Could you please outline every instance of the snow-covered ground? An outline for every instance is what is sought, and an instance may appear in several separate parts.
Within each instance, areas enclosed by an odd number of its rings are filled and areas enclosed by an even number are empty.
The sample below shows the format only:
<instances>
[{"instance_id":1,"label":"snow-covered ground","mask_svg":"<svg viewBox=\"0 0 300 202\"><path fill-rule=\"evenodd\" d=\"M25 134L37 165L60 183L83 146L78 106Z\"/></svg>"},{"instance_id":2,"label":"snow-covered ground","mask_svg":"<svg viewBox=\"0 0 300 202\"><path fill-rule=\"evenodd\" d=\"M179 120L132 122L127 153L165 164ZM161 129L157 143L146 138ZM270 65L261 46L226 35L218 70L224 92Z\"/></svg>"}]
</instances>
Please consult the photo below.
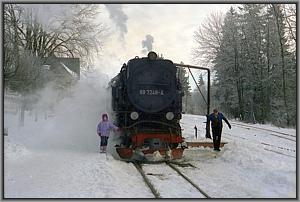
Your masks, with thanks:
<instances>
[{"instance_id":1,"label":"snow-covered ground","mask_svg":"<svg viewBox=\"0 0 300 202\"><path fill-rule=\"evenodd\" d=\"M209 195L219 198L284 198L296 198L296 151L296 142L269 135L269 132L255 130L233 126L231 130L224 123L223 132L223 136L222 140L228 142L219 154L214 154L211 149L197 148L185 150L185 159L196 166L198 169L189 169L185 168L181 170L192 178L196 182L206 190ZM188 135L192 140L191 129L194 125L204 122L206 118L193 115L184 115L182 122L185 127L189 128ZM289 129L290 134L296 136L296 131ZM276 131L278 128L269 126L268 128ZM271 151L269 146L262 144L262 142L272 145ZM282 147L290 149L291 151L279 149ZM205 131L203 125L202 138ZM284 153L291 156L283 155Z\"/></svg>"},{"instance_id":2,"label":"snow-covered ground","mask_svg":"<svg viewBox=\"0 0 300 202\"><path fill-rule=\"evenodd\" d=\"M29 128L11 129L9 135L5 139L5 197L24 197L77 198L81 197L86 198L149 198L153 197L133 165L114 159L109 154L108 158L103 154L98 153L97 138L89 138L92 134L80 134L82 139L75 134L73 140L71 135L58 132L59 127L51 126L54 120L49 120L44 123L39 122L28 124ZM230 131L225 125L223 140L228 142L219 154L214 153L210 148L191 148L184 151L184 161L191 163L197 168L179 168L212 197L223 198L269 198L296 197L296 158L265 150L266 146L259 143L263 141L277 145L283 145L295 151L296 143L260 132L255 137L249 129L234 127ZM202 197L197 192L189 191L181 178L175 175L154 175L150 177L159 184L159 189L168 188L163 197L187 198ZM199 127L199 140L204 140L204 117L192 115L184 115L182 122L184 129L184 134L188 140L194 140L194 124ZM153 167L145 167L146 172L158 173L163 172L164 166L150 165ZM52 135L46 138L41 134L36 134L46 130L51 127ZM285 152L295 156L295 152ZM235 136L226 136L227 133ZM242 140L240 137L248 138Z\"/></svg>"},{"instance_id":3,"label":"snow-covered ground","mask_svg":"<svg viewBox=\"0 0 300 202\"><path fill-rule=\"evenodd\" d=\"M146 187L141 176L133 165L113 158L112 156L98 153L98 138L95 131L101 112L108 111L105 91L90 83L82 85L82 80L72 98L65 99L57 106L54 117L36 122L27 115L24 127L18 128L17 117L11 114L4 114L5 125L8 129L8 136L5 136L4 149L5 154L4 165L4 197L9 198L34 198L38 197L45 198L153 198L151 191ZM277 137L285 135L271 136L270 132L248 127L241 127L233 124L231 131L224 125L222 140L228 142L220 153L216 153L209 148L189 148L184 151L184 161L193 164L197 168L187 167L178 167L184 174L190 178L211 197L224 198L296 198L296 141ZM183 183L186 182L164 165L149 165L144 168L147 173L153 173L149 177L160 190L162 197L177 198L195 198L202 197L189 186ZM181 123L184 129L183 133L187 141L212 141L204 139L205 118L200 116L184 114ZM268 129L284 132L296 136L296 129L281 129L268 125ZM194 136L194 125L198 127L198 140ZM113 153L113 144L110 139L109 146ZM256 127L267 128L263 124Z\"/></svg>"}]
</instances>

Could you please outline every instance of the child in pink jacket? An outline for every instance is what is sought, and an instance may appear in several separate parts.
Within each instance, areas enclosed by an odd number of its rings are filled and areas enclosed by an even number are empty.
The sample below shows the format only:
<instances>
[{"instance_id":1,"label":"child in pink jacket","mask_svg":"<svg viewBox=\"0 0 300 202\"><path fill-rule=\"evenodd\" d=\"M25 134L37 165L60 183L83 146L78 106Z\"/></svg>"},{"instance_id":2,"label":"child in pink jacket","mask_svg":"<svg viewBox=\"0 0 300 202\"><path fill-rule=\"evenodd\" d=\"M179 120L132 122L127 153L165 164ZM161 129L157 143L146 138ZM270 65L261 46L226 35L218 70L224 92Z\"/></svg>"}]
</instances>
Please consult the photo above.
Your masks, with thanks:
<instances>
[{"instance_id":1,"label":"child in pink jacket","mask_svg":"<svg viewBox=\"0 0 300 202\"><path fill-rule=\"evenodd\" d=\"M103 114L102 117L102 121L98 124L97 128L97 132L101 139L100 144L100 153L106 153L106 151L108 140L110 133L111 130L119 130L119 128L113 124L113 123L108 120L108 116L107 114Z\"/></svg>"}]
</instances>

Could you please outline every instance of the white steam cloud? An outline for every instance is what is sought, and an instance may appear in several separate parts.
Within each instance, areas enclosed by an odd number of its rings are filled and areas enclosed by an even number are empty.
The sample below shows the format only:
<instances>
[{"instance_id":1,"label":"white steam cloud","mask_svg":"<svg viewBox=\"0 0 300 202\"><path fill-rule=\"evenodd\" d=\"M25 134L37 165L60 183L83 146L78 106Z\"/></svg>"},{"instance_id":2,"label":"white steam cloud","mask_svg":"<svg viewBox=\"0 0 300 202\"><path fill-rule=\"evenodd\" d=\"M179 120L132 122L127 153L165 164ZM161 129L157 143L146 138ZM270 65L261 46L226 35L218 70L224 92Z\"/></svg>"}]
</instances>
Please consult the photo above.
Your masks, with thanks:
<instances>
[{"instance_id":1,"label":"white steam cloud","mask_svg":"<svg viewBox=\"0 0 300 202\"><path fill-rule=\"evenodd\" d=\"M24 127L18 128L18 115L8 114L4 114L5 126L8 130L8 138L12 143L22 145L31 152L40 152L49 150L56 151L65 151L89 153L94 153L99 151L99 138L96 132L97 125L101 119L102 113L108 113L110 119L113 123L113 116L111 108L111 92L108 86L110 78L105 74L94 70L82 76L81 80L71 89L68 96L54 105L54 116L44 119L44 116L39 116L39 119L35 122L33 113L26 112L25 123ZM53 103L57 94L56 90L49 86L39 93L40 101L36 107L43 110ZM114 149L113 145L118 144L112 140L119 140L118 137L112 137L117 134L112 133L109 143L109 150Z\"/></svg>"},{"instance_id":2,"label":"white steam cloud","mask_svg":"<svg viewBox=\"0 0 300 202\"><path fill-rule=\"evenodd\" d=\"M122 5L118 4L105 4L105 6L107 9L110 15L110 19L112 19L117 26L120 31L120 35L121 39L124 39L124 36L127 32L127 24L128 16L124 13Z\"/></svg>"},{"instance_id":3,"label":"white steam cloud","mask_svg":"<svg viewBox=\"0 0 300 202\"><path fill-rule=\"evenodd\" d=\"M25 12L22 20L26 21L27 20L31 20L29 19L28 18L31 13L36 21L42 25L43 25L43 28L47 30L48 29L56 28L58 22L57 21L58 18L71 19L73 18L74 14L72 9L73 5L71 4L17 4L21 7L25 9Z\"/></svg>"}]
</instances>

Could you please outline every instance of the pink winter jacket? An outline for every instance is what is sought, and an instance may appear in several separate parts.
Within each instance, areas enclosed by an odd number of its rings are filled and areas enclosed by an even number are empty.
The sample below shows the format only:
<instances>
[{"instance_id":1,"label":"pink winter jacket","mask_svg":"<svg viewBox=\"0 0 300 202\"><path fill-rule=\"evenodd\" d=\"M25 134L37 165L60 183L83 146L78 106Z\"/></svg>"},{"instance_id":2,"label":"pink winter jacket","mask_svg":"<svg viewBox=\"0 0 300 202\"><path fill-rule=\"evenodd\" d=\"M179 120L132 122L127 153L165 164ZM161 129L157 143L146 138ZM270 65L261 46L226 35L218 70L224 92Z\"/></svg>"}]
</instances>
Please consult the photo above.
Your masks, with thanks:
<instances>
[{"instance_id":1,"label":"pink winter jacket","mask_svg":"<svg viewBox=\"0 0 300 202\"><path fill-rule=\"evenodd\" d=\"M102 136L104 136L109 137L110 133L110 130L114 130L112 129L116 130L119 128L112 123L113 122L107 121L102 121L98 124L97 129L97 133L101 135Z\"/></svg>"}]
</instances>

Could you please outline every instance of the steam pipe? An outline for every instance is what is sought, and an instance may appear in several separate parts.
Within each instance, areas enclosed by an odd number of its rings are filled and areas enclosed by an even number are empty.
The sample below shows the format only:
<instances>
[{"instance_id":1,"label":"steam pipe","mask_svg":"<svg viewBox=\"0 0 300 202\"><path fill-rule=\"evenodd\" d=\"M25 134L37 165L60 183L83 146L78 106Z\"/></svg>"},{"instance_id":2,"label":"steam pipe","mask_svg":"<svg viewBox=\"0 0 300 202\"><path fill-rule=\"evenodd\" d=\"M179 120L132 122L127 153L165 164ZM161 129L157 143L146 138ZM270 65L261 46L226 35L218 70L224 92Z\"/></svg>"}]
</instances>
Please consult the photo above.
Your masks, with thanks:
<instances>
[{"instance_id":1,"label":"steam pipe","mask_svg":"<svg viewBox=\"0 0 300 202\"><path fill-rule=\"evenodd\" d=\"M174 63L175 66L183 67L188 68L198 69L202 70L206 70L208 73L208 80L207 84L208 82L207 97L207 115L209 115L210 111L210 70L209 68L197 66L189 65Z\"/></svg>"},{"instance_id":2,"label":"steam pipe","mask_svg":"<svg viewBox=\"0 0 300 202\"><path fill-rule=\"evenodd\" d=\"M206 117L207 115L206 130L206 138L211 138L209 130L209 121L208 117L210 113L210 70L209 68L197 66L189 65L174 63L174 65L178 67L191 68L195 69L206 70L208 74L207 89L208 87L207 92L207 113Z\"/></svg>"}]
</instances>

